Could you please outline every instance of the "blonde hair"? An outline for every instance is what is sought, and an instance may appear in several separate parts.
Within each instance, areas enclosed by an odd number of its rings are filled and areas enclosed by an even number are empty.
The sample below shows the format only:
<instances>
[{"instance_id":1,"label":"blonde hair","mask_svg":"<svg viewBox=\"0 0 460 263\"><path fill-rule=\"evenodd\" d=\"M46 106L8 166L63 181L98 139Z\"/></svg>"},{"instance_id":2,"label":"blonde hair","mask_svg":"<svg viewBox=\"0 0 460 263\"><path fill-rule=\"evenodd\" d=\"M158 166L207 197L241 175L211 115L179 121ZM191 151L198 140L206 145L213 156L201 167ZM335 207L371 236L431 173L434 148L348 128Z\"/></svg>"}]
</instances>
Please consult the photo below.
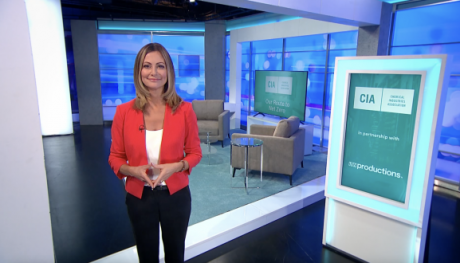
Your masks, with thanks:
<instances>
[{"instance_id":1,"label":"blonde hair","mask_svg":"<svg viewBox=\"0 0 460 263\"><path fill-rule=\"evenodd\" d=\"M149 53L157 51L161 54L165 62L167 71L167 81L165 84L162 95L164 101L172 108L173 114L177 108L183 100L176 92L175 87L175 73L173 64L170 56L166 49L162 45L158 43L149 43L140 49L137 55L135 60L134 71L134 81L136 92L136 98L134 106L136 108L143 111L147 103L148 99L150 95L149 91L142 81L141 73L145 57Z\"/></svg>"}]
</instances>

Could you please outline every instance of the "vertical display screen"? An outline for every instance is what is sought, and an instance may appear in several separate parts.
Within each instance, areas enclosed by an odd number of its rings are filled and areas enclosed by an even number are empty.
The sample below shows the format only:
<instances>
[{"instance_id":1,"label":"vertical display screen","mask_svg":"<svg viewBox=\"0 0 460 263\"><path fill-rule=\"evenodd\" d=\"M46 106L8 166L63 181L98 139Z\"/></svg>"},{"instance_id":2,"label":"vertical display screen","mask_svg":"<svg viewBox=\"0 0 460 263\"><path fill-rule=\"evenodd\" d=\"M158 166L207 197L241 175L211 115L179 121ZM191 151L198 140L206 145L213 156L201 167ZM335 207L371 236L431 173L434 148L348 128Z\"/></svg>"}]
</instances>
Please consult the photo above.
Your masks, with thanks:
<instances>
[{"instance_id":1,"label":"vertical display screen","mask_svg":"<svg viewBox=\"0 0 460 263\"><path fill-rule=\"evenodd\" d=\"M411 176L415 141L414 140L417 123L420 88L422 81L422 74L386 74L350 73L350 80L346 121L346 127L344 141L342 171L340 184L372 195L392 200L402 204L406 203L406 195Z\"/></svg>"}]
</instances>

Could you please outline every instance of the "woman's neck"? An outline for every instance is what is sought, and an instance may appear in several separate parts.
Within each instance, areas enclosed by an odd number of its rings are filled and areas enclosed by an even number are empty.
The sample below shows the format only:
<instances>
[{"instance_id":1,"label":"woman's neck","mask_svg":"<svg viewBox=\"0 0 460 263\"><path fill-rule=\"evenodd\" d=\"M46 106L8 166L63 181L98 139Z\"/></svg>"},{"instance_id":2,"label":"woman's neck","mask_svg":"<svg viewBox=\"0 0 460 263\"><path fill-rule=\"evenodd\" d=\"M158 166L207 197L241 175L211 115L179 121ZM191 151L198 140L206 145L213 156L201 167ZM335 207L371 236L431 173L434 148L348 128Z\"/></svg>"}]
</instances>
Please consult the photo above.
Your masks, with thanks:
<instances>
[{"instance_id":1,"label":"woman's neck","mask_svg":"<svg viewBox=\"0 0 460 263\"><path fill-rule=\"evenodd\" d=\"M149 108L156 109L162 107L165 105L165 101L163 100L162 96L157 96L159 95L153 96L151 95L148 99L148 100L147 104Z\"/></svg>"}]
</instances>

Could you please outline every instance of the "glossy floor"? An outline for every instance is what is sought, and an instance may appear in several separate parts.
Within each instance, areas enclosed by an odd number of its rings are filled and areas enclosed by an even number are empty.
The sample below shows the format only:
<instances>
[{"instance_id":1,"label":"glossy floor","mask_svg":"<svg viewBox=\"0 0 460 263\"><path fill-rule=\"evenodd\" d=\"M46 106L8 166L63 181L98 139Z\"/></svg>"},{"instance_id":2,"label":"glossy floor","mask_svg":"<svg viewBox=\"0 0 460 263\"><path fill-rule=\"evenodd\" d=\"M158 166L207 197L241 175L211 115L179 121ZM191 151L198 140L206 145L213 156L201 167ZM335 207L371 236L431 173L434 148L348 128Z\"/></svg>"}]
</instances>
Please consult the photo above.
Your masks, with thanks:
<instances>
[{"instance_id":1,"label":"glossy floor","mask_svg":"<svg viewBox=\"0 0 460 263\"><path fill-rule=\"evenodd\" d=\"M321 245L322 241L324 210L324 199L250 233L188 261L189 263L210 262L218 263L229 262L320 262L354 262L356 261ZM460 262L460 254L457 250L460 246L460 199L458 194L437 188L433 196L428 243L425 256L428 262L439 263Z\"/></svg>"},{"instance_id":2,"label":"glossy floor","mask_svg":"<svg viewBox=\"0 0 460 263\"><path fill-rule=\"evenodd\" d=\"M106 256L135 245L124 203L124 191L122 183L113 179L112 172L107 164L110 142L110 128L97 126L84 126L76 129L77 133L73 136L48 137L44 139L45 157L49 193L54 246L56 262L89 262ZM321 245L324 211L324 200L314 204L192 259L189 262L341 262L348 262L351 260L326 248ZM458 250L460 243L460 199L436 190L433 199L429 235L428 262L460 262ZM56 163L56 159L62 160Z\"/></svg>"}]
</instances>

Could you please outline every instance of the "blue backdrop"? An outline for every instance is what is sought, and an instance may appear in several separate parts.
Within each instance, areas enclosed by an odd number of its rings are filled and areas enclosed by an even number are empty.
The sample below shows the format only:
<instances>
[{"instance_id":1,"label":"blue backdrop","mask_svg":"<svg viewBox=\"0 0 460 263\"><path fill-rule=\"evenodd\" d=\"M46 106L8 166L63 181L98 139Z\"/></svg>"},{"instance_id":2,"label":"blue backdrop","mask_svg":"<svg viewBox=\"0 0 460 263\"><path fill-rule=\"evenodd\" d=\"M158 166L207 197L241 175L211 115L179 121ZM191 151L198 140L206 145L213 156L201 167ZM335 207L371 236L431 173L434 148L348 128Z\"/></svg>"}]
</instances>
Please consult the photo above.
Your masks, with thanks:
<instances>
[{"instance_id":1,"label":"blue backdrop","mask_svg":"<svg viewBox=\"0 0 460 263\"><path fill-rule=\"evenodd\" d=\"M446 100L441 102L445 108L442 125L441 137L439 147L436 175L455 182L459 182L460 178L460 62L460 18L459 14L460 8L460 2L450 2L398 11L395 14L393 33L392 40L391 55L432 54L449 54L452 58L452 74L450 77Z\"/></svg>"},{"instance_id":2,"label":"blue backdrop","mask_svg":"<svg viewBox=\"0 0 460 263\"><path fill-rule=\"evenodd\" d=\"M204 99L204 36L160 36L148 34L99 34L98 38L102 101L104 120L112 120L115 110L116 105L129 101L135 97L135 89L133 81L133 73L135 57L142 46L152 42L157 42L163 45L169 52L174 65L176 77L176 91L184 100L189 101L196 99L200 100Z\"/></svg>"}]
</instances>

